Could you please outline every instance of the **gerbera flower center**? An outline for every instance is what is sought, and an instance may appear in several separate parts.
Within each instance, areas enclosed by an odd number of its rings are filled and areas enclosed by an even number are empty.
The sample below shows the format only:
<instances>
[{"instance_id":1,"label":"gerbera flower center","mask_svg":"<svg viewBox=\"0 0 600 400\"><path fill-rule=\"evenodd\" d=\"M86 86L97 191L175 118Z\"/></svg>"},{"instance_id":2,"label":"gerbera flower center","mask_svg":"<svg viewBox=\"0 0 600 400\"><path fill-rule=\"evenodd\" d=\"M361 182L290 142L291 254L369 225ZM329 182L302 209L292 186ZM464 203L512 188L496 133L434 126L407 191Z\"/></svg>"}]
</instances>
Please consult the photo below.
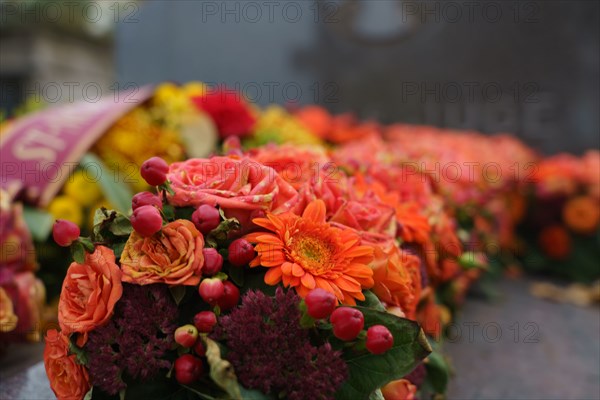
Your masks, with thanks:
<instances>
[{"instance_id":1,"label":"gerbera flower center","mask_svg":"<svg viewBox=\"0 0 600 400\"><path fill-rule=\"evenodd\" d=\"M300 235L292 238L291 245L291 255L293 259L307 270L314 274L319 274L327 271L332 268L331 261L332 253L331 244L322 240L324 239L305 235Z\"/></svg>"}]
</instances>

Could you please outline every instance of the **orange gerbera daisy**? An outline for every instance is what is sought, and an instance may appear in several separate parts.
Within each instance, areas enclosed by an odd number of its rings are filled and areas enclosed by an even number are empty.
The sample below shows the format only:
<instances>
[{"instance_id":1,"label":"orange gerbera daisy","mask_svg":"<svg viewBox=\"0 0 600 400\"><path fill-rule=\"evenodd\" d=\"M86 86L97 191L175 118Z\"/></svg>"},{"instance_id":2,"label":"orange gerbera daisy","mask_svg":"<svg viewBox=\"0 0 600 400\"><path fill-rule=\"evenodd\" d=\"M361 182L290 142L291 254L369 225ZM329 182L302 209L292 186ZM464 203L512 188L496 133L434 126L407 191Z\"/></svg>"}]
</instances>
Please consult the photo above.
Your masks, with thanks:
<instances>
[{"instance_id":1,"label":"orange gerbera daisy","mask_svg":"<svg viewBox=\"0 0 600 400\"><path fill-rule=\"evenodd\" d=\"M362 289L372 287L374 283L372 269L367 265L373 260L373 247L360 245L360 238L354 231L334 227L325 221L326 209L323 200L315 200L307 206L301 217L289 212L277 215L267 214L267 218L256 218L252 222L272 232L256 232L246 235L246 239L257 244L255 249L259 254L250 264L251 268L262 265L268 269L264 279L266 284L275 285L282 281L285 287L294 287L301 297L305 297L311 289L318 287L333 293L342 304L356 305L356 300L365 300Z\"/></svg>"}]
</instances>

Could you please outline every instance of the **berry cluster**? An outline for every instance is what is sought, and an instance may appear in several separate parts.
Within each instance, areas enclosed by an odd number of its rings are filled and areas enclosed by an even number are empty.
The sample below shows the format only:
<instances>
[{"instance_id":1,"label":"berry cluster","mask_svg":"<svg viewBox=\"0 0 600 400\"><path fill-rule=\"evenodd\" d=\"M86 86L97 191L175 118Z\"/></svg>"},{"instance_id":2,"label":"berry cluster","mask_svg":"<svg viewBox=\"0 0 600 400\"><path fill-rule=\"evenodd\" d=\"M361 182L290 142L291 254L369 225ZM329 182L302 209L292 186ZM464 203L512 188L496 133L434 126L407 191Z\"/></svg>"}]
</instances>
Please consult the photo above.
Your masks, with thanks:
<instances>
[{"instance_id":1,"label":"berry cluster","mask_svg":"<svg viewBox=\"0 0 600 400\"><path fill-rule=\"evenodd\" d=\"M317 288L310 291L305 299L307 314L314 319L324 319L328 317L333 329L334 336L343 341L351 341L358 338L364 327L364 317L361 311L355 308L343 306L336 308L337 304L337 300L333 294L321 288ZM366 349L373 354L382 354L388 351L393 345L393 336L387 327L380 325L373 325L367 329L366 336Z\"/></svg>"}]
</instances>

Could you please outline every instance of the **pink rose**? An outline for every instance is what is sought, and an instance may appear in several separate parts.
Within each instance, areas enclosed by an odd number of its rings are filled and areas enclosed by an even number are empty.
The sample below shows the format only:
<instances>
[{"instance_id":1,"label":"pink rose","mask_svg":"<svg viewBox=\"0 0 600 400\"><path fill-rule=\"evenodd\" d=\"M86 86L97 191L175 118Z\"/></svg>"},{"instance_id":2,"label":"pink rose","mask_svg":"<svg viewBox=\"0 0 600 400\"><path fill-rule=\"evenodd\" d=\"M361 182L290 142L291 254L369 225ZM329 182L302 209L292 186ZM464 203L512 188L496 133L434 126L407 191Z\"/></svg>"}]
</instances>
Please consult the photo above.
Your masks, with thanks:
<instances>
[{"instance_id":1,"label":"pink rose","mask_svg":"<svg viewBox=\"0 0 600 400\"><path fill-rule=\"evenodd\" d=\"M207 159L192 159L182 162L173 163L170 167L168 178L171 182L175 195L169 197L169 203L181 207L188 206L197 207L202 204L222 207L227 217L237 217L242 226L250 224L253 212L268 211L275 214L288 211L296 212L295 208L301 206L299 193L273 169L250 159L232 156L230 157L214 157Z\"/></svg>"}]
</instances>

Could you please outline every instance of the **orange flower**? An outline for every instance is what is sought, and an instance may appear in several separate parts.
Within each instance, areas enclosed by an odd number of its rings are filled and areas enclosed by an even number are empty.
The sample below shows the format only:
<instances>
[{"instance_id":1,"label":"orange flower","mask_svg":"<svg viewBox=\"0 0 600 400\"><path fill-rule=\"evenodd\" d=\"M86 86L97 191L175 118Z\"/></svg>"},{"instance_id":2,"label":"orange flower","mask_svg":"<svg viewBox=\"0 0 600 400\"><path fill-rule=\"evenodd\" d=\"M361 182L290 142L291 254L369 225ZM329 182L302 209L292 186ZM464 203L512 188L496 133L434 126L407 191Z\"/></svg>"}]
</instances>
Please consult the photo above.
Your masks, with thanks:
<instances>
[{"instance_id":1,"label":"orange flower","mask_svg":"<svg viewBox=\"0 0 600 400\"><path fill-rule=\"evenodd\" d=\"M200 274L204 261L202 250L204 245L204 240L202 235L195 227L193 223L187 220L176 220L162 227L162 231L150 237L143 237L133 232L125 245L121 258L121 262L123 273L123 282L145 285L156 283L164 283L170 285L197 285L200 281Z\"/></svg>"},{"instance_id":2,"label":"orange flower","mask_svg":"<svg viewBox=\"0 0 600 400\"><path fill-rule=\"evenodd\" d=\"M69 343L68 337L54 329L50 329L47 333L45 340L44 363L50 386L58 400L81 400L89 390L90 386L88 374L84 366L78 363L75 355L68 355Z\"/></svg>"},{"instance_id":3,"label":"orange flower","mask_svg":"<svg viewBox=\"0 0 600 400\"><path fill-rule=\"evenodd\" d=\"M431 227L426 216L421 214L420 208L416 202L407 202L396 205L396 218L399 224L399 236L405 241L411 243L415 242L424 245L430 241L430 235Z\"/></svg>"},{"instance_id":4,"label":"orange flower","mask_svg":"<svg viewBox=\"0 0 600 400\"><path fill-rule=\"evenodd\" d=\"M9 332L15 329L17 325L18 319L14 312L13 304L11 299L6 292L1 286L0 289L0 332Z\"/></svg>"},{"instance_id":5,"label":"orange flower","mask_svg":"<svg viewBox=\"0 0 600 400\"><path fill-rule=\"evenodd\" d=\"M579 196L569 200L565 205L563 209L563 219L568 227L573 231L577 233L586 234L592 233L597 227L600 220L600 209L597 202L588 196Z\"/></svg>"},{"instance_id":6,"label":"orange flower","mask_svg":"<svg viewBox=\"0 0 600 400\"><path fill-rule=\"evenodd\" d=\"M418 388L406 379L399 379L391 382L385 385L381 390L383 396L385 400L414 400Z\"/></svg>"},{"instance_id":7,"label":"orange flower","mask_svg":"<svg viewBox=\"0 0 600 400\"><path fill-rule=\"evenodd\" d=\"M571 251L571 240L569 235L564 227L560 225L552 225L543 229L540 233L538 239L539 244L545 254L551 258L558 260L562 260L568 257L568 256Z\"/></svg>"},{"instance_id":8,"label":"orange flower","mask_svg":"<svg viewBox=\"0 0 600 400\"><path fill-rule=\"evenodd\" d=\"M115 256L112 250L103 246L97 246L92 254L86 253L84 264L73 262L68 269L61 291L58 309L58 320L63 333L67 335L75 332L85 334L77 343L82 346L87 340L87 333L108 321L111 317L116 303L122 295L121 271L115 262Z\"/></svg>"},{"instance_id":9,"label":"orange flower","mask_svg":"<svg viewBox=\"0 0 600 400\"><path fill-rule=\"evenodd\" d=\"M415 319L416 308L420 298L421 288L420 261L417 257L404 252L395 245L393 245L386 249L379 247L375 247L375 258L372 266L374 274L373 277L375 283L373 290L377 297L387 305L400 307L407 318Z\"/></svg>"},{"instance_id":10,"label":"orange flower","mask_svg":"<svg viewBox=\"0 0 600 400\"><path fill-rule=\"evenodd\" d=\"M325 221L326 206L322 200L315 200L307 206L301 218L291 212L278 215L267 214L267 218L255 218L254 223L274 233L257 232L246 235L246 239L257 244L255 248L259 255L250 263L251 268L260 265L269 268L264 278L267 284L274 285L282 281L285 287L294 287L302 298L313 288L318 287L333 293L341 303L352 305L356 304L355 300L365 300L361 289L373 287L373 273L368 265L373 257L373 247L360 245L360 238L354 231L340 229L332 226Z\"/></svg>"}]
</instances>

